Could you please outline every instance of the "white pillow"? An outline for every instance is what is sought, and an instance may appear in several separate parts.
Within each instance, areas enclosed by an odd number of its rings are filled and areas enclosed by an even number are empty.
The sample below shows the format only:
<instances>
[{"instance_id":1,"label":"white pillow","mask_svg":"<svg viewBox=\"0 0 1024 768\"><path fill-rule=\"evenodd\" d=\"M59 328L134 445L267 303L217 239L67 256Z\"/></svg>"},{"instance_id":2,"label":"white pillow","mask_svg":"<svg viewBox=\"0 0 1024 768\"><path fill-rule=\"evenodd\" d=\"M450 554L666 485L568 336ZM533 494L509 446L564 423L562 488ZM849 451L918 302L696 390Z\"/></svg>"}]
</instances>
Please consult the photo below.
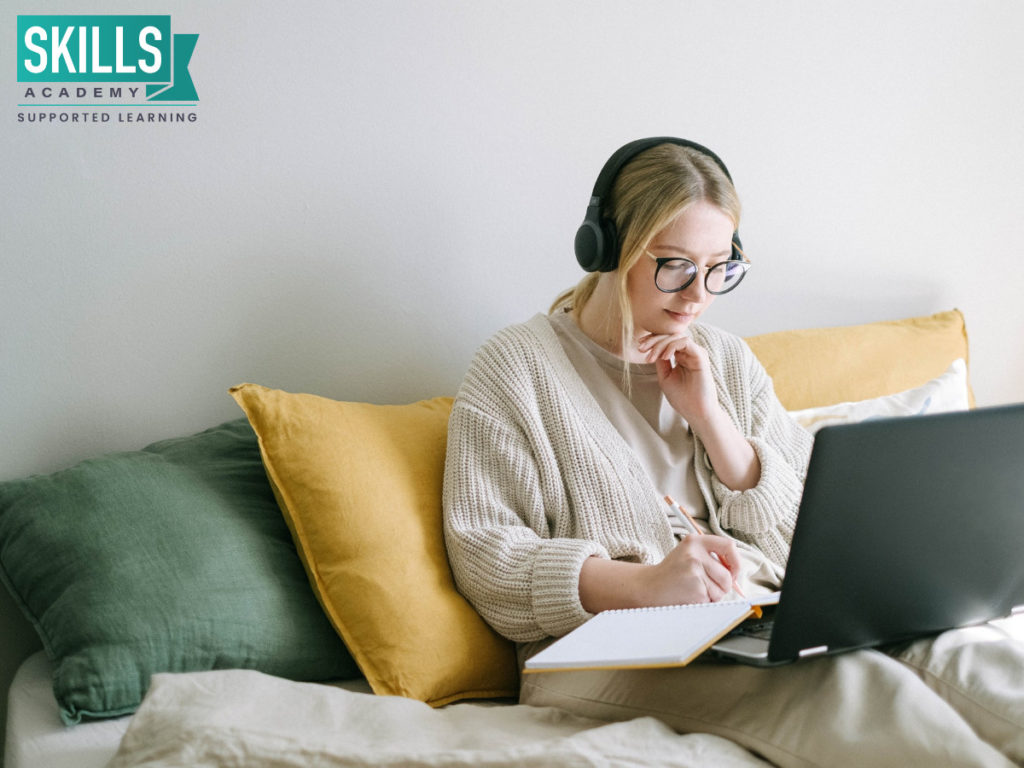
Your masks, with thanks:
<instances>
[{"instance_id":1,"label":"white pillow","mask_svg":"<svg viewBox=\"0 0 1024 768\"><path fill-rule=\"evenodd\" d=\"M861 401L840 403L831 405L788 412L794 419L813 434L823 427L836 424L852 423L879 418L920 415L950 411L967 410L969 406L966 365L964 359L956 359L943 374L921 386L895 394Z\"/></svg>"}]
</instances>

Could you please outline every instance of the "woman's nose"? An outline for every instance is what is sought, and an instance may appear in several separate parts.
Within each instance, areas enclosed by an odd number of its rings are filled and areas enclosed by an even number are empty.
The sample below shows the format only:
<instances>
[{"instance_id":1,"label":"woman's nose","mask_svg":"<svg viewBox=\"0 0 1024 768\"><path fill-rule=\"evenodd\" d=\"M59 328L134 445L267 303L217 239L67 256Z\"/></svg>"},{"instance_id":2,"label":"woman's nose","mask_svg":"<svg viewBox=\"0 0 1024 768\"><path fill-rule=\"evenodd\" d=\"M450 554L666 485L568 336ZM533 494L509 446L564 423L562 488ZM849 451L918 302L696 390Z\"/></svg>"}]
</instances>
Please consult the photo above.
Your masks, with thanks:
<instances>
[{"instance_id":1,"label":"woman's nose","mask_svg":"<svg viewBox=\"0 0 1024 768\"><path fill-rule=\"evenodd\" d=\"M707 292L705 282L705 273L701 270L695 277L693 281L682 292L687 299L696 303L702 303L706 300Z\"/></svg>"}]
</instances>

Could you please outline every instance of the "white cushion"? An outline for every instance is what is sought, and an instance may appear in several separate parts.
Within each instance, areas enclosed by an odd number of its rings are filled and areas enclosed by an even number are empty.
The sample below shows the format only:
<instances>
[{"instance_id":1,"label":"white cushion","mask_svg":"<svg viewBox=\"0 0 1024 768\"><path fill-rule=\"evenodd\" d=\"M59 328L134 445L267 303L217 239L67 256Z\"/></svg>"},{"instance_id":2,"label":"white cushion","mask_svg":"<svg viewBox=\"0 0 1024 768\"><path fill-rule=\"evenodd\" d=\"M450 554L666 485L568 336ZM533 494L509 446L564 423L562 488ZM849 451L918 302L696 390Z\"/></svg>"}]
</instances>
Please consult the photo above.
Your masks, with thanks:
<instances>
[{"instance_id":1,"label":"white cushion","mask_svg":"<svg viewBox=\"0 0 1024 768\"><path fill-rule=\"evenodd\" d=\"M860 401L839 403L827 406L790 411L790 415L813 434L824 426L858 422L878 418L909 416L960 410L967 410L969 406L966 365L964 359L956 359L943 374L918 387L895 394Z\"/></svg>"}]
</instances>

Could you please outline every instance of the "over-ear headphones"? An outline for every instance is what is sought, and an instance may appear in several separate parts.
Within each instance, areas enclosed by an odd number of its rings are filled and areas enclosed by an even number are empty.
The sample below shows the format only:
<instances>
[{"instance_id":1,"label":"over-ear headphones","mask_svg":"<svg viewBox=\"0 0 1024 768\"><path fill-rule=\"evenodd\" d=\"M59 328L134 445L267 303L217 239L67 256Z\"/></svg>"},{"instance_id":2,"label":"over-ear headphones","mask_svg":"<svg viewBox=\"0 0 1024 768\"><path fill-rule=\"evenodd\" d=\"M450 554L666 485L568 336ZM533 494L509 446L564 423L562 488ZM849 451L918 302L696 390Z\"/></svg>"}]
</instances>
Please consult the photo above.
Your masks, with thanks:
<instances>
[{"instance_id":1,"label":"over-ear headphones","mask_svg":"<svg viewBox=\"0 0 1024 768\"><path fill-rule=\"evenodd\" d=\"M633 141L618 149L605 164L598 177L583 221L576 233L574 244L577 259L581 267L588 272L600 271L607 272L617 268L620 254L620 244L615 223L602 213L603 206L622 167L638 154L659 144L670 143L690 148L707 156L718 165L731 182L732 178L723 161L711 150L692 141L673 137L653 137ZM731 259L743 260L741 242L737 231L733 233Z\"/></svg>"}]
</instances>

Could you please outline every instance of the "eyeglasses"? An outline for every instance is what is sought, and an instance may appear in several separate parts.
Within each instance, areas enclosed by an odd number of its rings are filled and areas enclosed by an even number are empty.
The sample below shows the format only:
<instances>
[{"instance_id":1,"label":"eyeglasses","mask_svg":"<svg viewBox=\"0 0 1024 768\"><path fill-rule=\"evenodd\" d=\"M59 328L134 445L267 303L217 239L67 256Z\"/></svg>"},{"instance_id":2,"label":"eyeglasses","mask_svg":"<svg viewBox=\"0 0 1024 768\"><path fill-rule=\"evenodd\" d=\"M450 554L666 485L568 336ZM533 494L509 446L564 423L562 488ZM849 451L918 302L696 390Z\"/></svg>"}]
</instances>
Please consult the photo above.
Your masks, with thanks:
<instances>
[{"instance_id":1,"label":"eyeglasses","mask_svg":"<svg viewBox=\"0 0 1024 768\"><path fill-rule=\"evenodd\" d=\"M704 281L705 287L709 294L719 295L728 293L739 285L751 265L742 252L743 261L732 259L702 268L689 259L678 257L656 257L648 251L647 255L654 259L657 265L655 273L655 283L658 290L667 293L679 292L691 285L701 271L705 272Z\"/></svg>"}]
</instances>

